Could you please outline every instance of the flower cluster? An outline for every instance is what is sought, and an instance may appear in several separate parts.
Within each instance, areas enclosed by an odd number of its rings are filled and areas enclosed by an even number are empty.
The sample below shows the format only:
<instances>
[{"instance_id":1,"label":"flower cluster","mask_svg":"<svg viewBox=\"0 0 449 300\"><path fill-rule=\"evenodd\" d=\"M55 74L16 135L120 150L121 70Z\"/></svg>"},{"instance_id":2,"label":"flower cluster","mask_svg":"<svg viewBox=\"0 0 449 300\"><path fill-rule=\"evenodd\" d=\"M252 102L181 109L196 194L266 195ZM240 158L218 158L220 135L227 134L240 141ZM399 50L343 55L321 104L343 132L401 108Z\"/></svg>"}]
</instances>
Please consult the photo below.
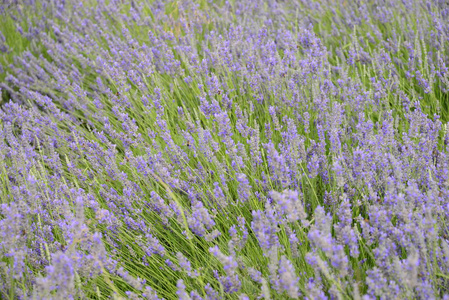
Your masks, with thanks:
<instances>
[{"instance_id":1,"label":"flower cluster","mask_svg":"<svg viewBox=\"0 0 449 300\"><path fill-rule=\"evenodd\" d=\"M274 0L207 1L85 0L9 0L0 4L0 285L0 298L13 299L250 299L449 299L449 51L449 7L444 0L347 1L343 0L280 1Z\"/></svg>"}]
</instances>

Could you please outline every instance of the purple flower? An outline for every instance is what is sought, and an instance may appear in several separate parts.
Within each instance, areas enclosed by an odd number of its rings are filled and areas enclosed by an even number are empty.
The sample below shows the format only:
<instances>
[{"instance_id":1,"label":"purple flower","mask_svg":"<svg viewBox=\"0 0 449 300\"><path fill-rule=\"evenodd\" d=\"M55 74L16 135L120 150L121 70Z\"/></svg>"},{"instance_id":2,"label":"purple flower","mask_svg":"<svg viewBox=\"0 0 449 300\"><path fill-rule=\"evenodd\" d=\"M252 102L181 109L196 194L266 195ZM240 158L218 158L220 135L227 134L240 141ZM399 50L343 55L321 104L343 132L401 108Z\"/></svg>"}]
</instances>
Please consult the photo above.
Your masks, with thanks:
<instances>
[{"instance_id":1,"label":"purple flower","mask_svg":"<svg viewBox=\"0 0 449 300\"><path fill-rule=\"evenodd\" d=\"M238 173L236 176L238 184L238 191L239 199L243 202L247 201L251 195L251 191L252 187L249 182L246 175L242 173Z\"/></svg>"}]
</instances>

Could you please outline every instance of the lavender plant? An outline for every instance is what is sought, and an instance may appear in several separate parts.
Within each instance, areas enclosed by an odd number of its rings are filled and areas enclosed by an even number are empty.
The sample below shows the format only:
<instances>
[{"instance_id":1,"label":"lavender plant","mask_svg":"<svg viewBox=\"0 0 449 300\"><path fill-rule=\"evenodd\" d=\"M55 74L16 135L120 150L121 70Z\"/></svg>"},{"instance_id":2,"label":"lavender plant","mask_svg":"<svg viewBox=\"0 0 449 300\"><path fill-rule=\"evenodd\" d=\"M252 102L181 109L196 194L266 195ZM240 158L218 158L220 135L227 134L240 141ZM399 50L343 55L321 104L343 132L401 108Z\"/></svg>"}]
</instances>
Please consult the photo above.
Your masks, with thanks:
<instances>
[{"instance_id":1,"label":"lavender plant","mask_svg":"<svg viewBox=\"0 0 449 300\"><path fill-rule=\"evenodd\" d=\"M449 68L449 6L442 0L342 1L320 0L301 1L83 0L9 0L0 4L0 86L2 93L0 110L0 299L15 299L449 299Z\"/></svg>"}]
</instances>

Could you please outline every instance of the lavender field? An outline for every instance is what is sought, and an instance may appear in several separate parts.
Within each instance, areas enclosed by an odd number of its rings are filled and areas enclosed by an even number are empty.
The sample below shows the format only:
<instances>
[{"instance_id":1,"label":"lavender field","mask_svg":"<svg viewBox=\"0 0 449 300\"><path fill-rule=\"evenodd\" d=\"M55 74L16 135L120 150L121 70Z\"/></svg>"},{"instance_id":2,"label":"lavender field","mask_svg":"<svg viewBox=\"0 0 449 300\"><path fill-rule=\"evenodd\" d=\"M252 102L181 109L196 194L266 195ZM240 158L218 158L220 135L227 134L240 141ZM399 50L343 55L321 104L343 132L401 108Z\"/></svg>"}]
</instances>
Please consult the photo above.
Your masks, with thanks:
<instances>
[{"instance_id":1,"label":"lavender field","mask_svg":"<svg viewBox=\"0 0 449 300\"><path fill-rule=\"evenodd\" d=\"M158 299L207 300L230 299L449 299L449 2L445 0L19 0L2 0L0 12L0 299Z\"/></svg>"}]
</instances>

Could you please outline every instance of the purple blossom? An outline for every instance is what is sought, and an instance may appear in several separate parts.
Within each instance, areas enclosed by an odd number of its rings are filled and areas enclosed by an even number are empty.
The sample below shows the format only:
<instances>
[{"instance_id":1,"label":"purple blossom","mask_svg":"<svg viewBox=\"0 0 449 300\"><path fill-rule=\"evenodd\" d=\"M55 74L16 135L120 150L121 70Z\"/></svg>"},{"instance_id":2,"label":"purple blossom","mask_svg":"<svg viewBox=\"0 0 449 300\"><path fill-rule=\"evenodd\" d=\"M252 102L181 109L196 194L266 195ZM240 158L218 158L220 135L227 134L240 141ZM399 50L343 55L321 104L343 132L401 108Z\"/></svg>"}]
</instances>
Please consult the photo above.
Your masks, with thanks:
<instances>
[{"instance_id":1,"label":"purple blossom","mask_svg":"<svg viewBox=\"0 0 449 300\"><path fill-rule=\"evenodd\" d=\"M237 274L238 268L238 264L236 260L233 256L227 256L222 253L217 246L216 246L209 249L209 252L219 260L223 267L224 271L226 275L221 277L215 269L214 274L216 278L217 278L224 287L225 291L228 293L232 293L236 292L240 289L241 285L241 281L240 281L238 273Z\"/></svg>"},{"instance_id":2,"label":"purple blossom","mask_svg":"<svg viewBox=\"0 0 449 300\"><path fill-rule=\"evenodd\" d=\"M449 207L449 143L447 95L449 88L449 11L445 1L313 1L204 1L199 4L194 1L98 1L94 7L79 1L25 1L8 1L1 5L0 74L0 294L15 299L114 297L140 298L221 299L234 292L234 298L374 299L447 298L449 263L448 229Z\"/></svg>"},{"instance_id":3,"label":"purple blossom","mask_svg":"<svg viewBox=\"0 0 449 300\"><path fill-rule=\"evenodd\" d=\"M236 175L238 184L238 191L239 199L243 199L240 201L244 202L248 200L251 195L251 191L252 187L249 182L246 175L242 173L240 173Z\"/></svg>"}]
</instances>

